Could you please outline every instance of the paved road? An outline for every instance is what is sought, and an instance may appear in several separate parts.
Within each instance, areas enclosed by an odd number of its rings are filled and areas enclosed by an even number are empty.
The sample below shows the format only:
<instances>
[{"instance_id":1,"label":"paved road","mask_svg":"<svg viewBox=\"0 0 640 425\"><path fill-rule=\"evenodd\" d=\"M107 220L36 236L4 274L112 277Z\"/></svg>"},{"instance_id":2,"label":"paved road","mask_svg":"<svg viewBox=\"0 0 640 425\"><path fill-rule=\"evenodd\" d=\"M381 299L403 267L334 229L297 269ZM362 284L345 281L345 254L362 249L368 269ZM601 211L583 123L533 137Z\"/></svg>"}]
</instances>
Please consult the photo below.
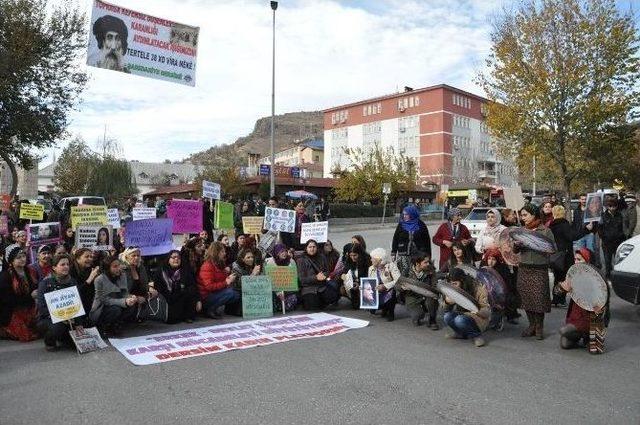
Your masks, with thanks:
<instances>
[{"instance_id":1,"label":"paved road","mask_svg":"<svg viewBox=\"0 0 640 425\"><path fill-rule=\"evenodd\" d=\"M487 332L488 346L477 350L470 341L444 340L444 332L412 327L403 308L398 306L396 322L389 323L368 313L352 310L343 302L333 313L372 321L368 327L325 338L309 339L141 367L134 366L113 349L79 356L70 351L46 353L41 341L27 344L0 341L0 423L4 425L41 423L60 424L251 424L597 424L638 424L640 420L640 309L613 297L611 325L606 340L607 354L593 357L584 351L560 351L556 332L567 310L554 309L547 319L547 337L543 342L518 337L523 326L508 326L503 333ZM372 247L389 245L391 231L360 231ZM129 332L130 336L180 329L147 322ZM331 235L337 244L345 243L352 232ZM199 320L194 326L211 325L212 320Z\"/></svg>"}]
</instances>

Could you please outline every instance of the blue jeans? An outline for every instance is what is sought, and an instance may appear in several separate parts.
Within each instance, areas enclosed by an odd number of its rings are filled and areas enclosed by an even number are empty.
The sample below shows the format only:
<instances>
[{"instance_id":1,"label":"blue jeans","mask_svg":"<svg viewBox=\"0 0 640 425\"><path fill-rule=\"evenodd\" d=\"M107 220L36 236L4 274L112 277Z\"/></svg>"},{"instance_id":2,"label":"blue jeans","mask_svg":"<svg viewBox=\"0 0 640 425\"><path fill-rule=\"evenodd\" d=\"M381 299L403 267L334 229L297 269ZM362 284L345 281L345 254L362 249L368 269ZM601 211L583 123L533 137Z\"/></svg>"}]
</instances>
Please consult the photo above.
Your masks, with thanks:
<instances>
[{"instance_id":1,"label":"blue jeans","mask_svg":"<svg viewBox=\"0 0 640 425\"><path fill-rule=\"evenodd\" d=\"M596 243L595 234L590 233L573 243L573 247L574 251L582 248L586 248L590 250L592 254L596 254Z\"/></svg>"},{"instance_id":2,"label":"blue jeans","mask_svg":"<svg viewBox=\"0 0 640 425\"><path fill-rule=\"evenodd\" d=\"M444 323L448 326L458 335L465 339L479 337L481 333L474 320L470 317L457 312L450 311L444 314Z\"/></svg>"},{"instance_id":3,"label":"blue jeans","mask_svg":"<svg viewBox=\"0 0 640 425\"><path fill-rule=\"evenodd\" d=\"M203 301L203 305L204 311L211 309L216 309L224 305L237 303L240 299L239 293L232 288L226 288L214 292L207 295Z\"/></svg>"}]
</instances>

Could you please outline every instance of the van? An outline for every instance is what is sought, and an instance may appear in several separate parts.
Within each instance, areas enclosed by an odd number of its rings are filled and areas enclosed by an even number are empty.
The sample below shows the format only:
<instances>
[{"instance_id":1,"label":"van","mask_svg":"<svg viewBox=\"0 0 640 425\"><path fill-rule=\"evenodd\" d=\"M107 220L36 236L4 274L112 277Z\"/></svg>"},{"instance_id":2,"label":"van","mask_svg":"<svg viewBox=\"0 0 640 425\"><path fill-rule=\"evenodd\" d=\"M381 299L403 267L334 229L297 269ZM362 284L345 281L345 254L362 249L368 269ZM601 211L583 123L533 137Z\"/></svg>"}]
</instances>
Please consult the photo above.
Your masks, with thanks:
<instances>
[{"instance_id":1,"label":"van","mask_svg":"<svg viewBox=\"0 0 640 425\"><path fill-rule=\"evenodd\" d=\"M619 297L633 304L640 305L640 234L623 242L618 248L615 255L613 270L611 274L611 284L614 291Z\"/></svg>"},{"instance_id":2,"label":"van","mask_svg":"<svg viewBox=\"0 0 640 425\"><path fill-rule=\"evenodd\" d=\"M66 211L70 212L71 207L86 205L93 205L106 206L106 203L103 197L89 196L78 196L76 197L72 197L62 198L60 201L60 207L62 211Z\"/></svg>"}]
</instances>

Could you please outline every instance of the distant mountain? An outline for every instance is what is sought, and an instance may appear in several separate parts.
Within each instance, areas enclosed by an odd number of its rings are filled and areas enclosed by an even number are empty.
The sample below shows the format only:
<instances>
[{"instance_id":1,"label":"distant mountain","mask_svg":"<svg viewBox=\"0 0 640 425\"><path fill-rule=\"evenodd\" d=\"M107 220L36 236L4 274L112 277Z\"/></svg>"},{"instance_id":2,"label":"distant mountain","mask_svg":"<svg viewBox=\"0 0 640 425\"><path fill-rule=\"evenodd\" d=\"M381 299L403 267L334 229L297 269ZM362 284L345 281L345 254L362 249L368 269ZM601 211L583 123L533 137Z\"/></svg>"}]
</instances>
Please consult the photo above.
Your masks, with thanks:
<instances>
[{"instance_id":1,"label":"distant mountain","mask_svg":"<svg viewBox=\"0 0 640 425\"><path fill-rule=\"evenodd\" d=\"M264 117L257 120L253 130L249 135L239 138L232 144L215 146L205 151L192 154L187 160L197 164L214 164L222 166L242 166L247 164L247 153L253 153L263 155L269 154L270 148L270 117ZM275 116L274 125L274 142L276 152L293 144L297 140L323 137L323 114L319 111L311 112L294 112Z\"/></svg>"}]
</instances>

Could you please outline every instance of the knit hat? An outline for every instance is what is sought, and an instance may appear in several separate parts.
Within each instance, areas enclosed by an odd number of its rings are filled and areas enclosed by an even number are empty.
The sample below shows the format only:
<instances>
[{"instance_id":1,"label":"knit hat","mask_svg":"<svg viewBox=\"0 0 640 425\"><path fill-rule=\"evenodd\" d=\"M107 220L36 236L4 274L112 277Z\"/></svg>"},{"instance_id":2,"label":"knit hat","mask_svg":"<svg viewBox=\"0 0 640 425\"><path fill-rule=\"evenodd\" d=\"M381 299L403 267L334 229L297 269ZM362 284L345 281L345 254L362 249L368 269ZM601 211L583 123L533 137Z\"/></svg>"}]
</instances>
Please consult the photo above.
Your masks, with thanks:
<instances>
[{"instance_id":1,"label":"knit hat","mask_svg":"<svg viewBox=\"0 0 640 425\"><path fill-rule=\"evenodd\" d=\"M449 209L447 216L450 221L453 217L461 215L461 212L459 208L454 208L456 207Z\"/></svg>"},{"instance_id":2,"label":"knit hat","mask_svg":"<svg viewBox=\"0 0 640 425\"><path fill-rule=\"evenodd\" d=\"M580 254L584 259L586 263L591 263L591 259L592 255L591 251L587 248L584 248L584 247L575 251L575 253Z\"/></svg>"},{"instance_id":3,"label":"knit hat","mask_svg":"<svg viewBox=\"0 0 640 425\"><path fill-rule=\"evenodd\" d=\"M489 248L485 250L481 261L485 262L487 261L489 257L494 257L499 264L504 262L500 250L497 248Z\"/></svg>"},{"instance_id":4,"label":"knit hat","mask_svg":"<svg viewBox=\"0 0 640 425\"><path fill-rule=\"evenodd\" d=\"M273 257L277 257L281 252L286 251L287 251L287 247L283 244L276 244L273 249Z\"/></svg>"},{"instance_id":5,"label":"knit hat","mask_svg":"<svg viewBox=\"0 0 640 425\"><path fill-rule=\"evenodd\" d=\"M15 259L17 257L19 253L24 252L20 246L20 245L16 244L12 244L5 249L5 259L8 265L10 265Z\"/></svg>"}]
</instances>

